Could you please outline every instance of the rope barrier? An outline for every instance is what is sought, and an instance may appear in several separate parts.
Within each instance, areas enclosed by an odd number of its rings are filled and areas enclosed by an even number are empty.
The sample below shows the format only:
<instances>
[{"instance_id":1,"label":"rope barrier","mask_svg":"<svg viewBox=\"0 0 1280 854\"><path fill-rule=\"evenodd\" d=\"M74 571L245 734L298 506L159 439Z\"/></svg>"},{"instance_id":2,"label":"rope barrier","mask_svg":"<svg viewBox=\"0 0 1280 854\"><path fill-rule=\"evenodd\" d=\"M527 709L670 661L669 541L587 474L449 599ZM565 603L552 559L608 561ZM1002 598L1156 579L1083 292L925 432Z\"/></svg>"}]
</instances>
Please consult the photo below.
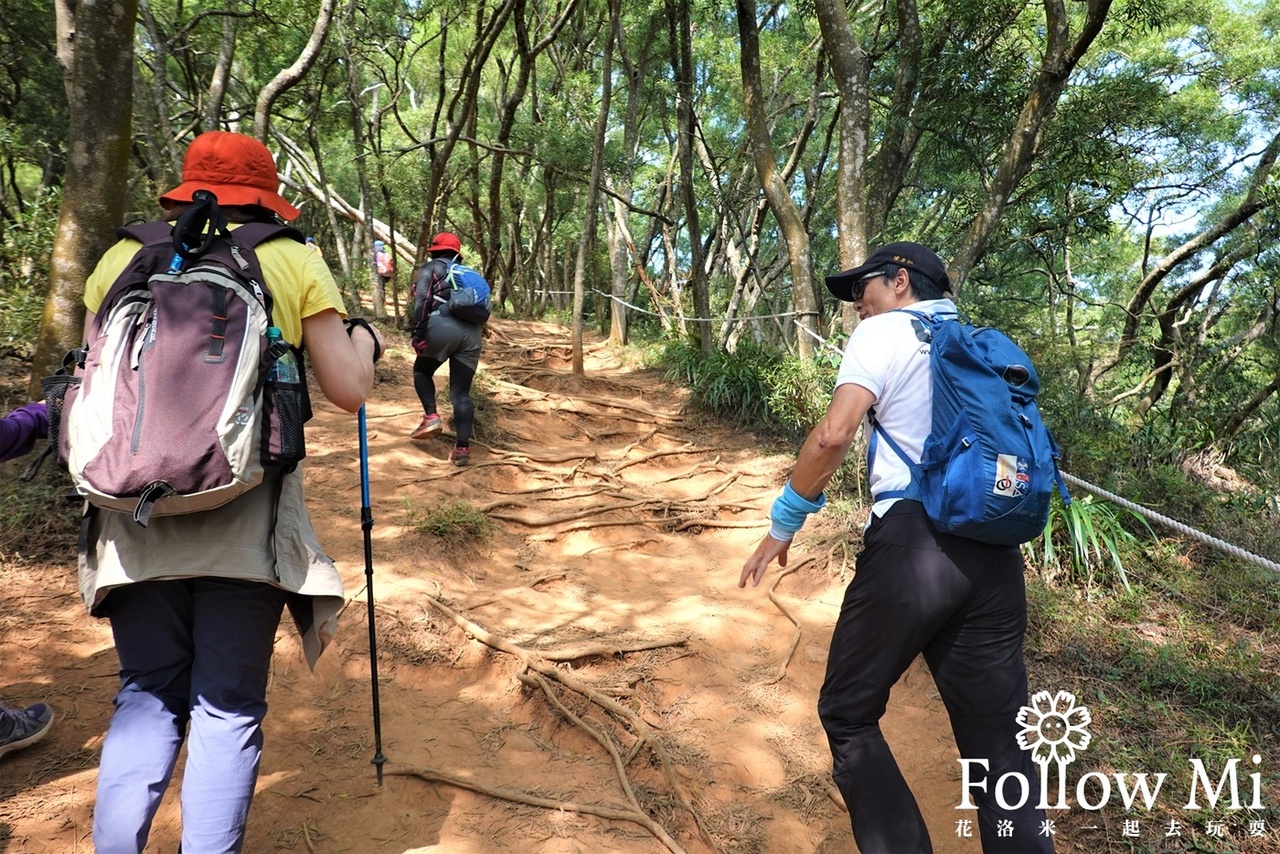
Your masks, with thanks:
<instances>
[{"instance_id":1,"label":"rope barrier","mask_svg":"<svg viewBox=\"0 0 1280 854\"><path fill-rule=\"evenodd\" d=\"M798 329L811 336L821 344L843 357L843 351L831 343L826 339L809 329L797 319L794 321Z\"/></svg>"},{"instance_id":2,"label":"rope barrier","mask_svg":"<svg viewBox=\"0 0 1280 854\"><path fill-rule=\"evenodd\" d=\"M1280 575L1280 564L1187 525L1179 521L1142 506L1065 472L1061 472L1065 481L1161 525ZM797 328L837 354L843 355L843 351L801 323L795 312L789 312L784 314L756 315L744 319L768 319L792 317ZM593 292L637 311L657 317L657 313L635 306L611 294L594 289ZM696 322L700 321L719 322L725 318L683 318L687 321ZM571 292L547 292L563 294Z\"/></svg>"},{"instance_id":3,"label":"rope barrier","mask_svg":"<svg viewBox=\"0 0 1280 854\"><path fill-rule=\"evenodd\" d=\"M1137 504L1072 475L1062 472L1063 479L1072 485L1077 486L1142 516L1242 559L1280 574L1280 564L1246 550L1193 528L1183 523Z\"/></svg>"},{"instance_id":4,"label":"rope barrier","mask_svg":"<svg viewBox=\"0 0 1280 854\"><path fill-rule=\"evenodd\" d=\"M662 315L634 305L614 295L596 289L592 289L594 293L618 303L635 311L657 317ZM738 318L740 320L750 320L780 318L794 316L794 311L783 314L763 315L751 315ZM724 321L726 317L701 318L693 317L684 317L683 320L687 322L709 322L716 323Z\"/></svg>"}]
</instances>

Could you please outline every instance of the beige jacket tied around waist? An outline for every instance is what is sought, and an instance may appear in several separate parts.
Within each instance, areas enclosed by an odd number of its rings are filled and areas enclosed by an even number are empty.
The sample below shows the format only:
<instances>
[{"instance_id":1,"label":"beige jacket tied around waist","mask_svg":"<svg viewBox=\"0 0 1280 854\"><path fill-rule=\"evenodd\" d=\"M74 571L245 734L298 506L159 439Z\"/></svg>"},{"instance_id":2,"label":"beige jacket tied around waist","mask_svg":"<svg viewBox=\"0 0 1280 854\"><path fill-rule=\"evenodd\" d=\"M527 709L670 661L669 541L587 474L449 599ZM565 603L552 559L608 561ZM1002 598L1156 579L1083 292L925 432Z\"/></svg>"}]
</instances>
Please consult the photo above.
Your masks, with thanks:
<instances>
[{"instance_id":1,"label":"beige jacket tied around waist","mask_svg":"<svg viewBox=\"0 0 1280 854\"><path fill-rule=\"evenodd\" d=\"M79 589L92 615L103 616L101 605L111 589L133 582L211 576L269 583L290 593L288 605L311 669L336 634L337 616L344 603L341 579L332 561L320 545L305 506L302 468L286 475L269 474L262 484L219 508L194 514L152 517L147 528L140 527L127 513L96 510L79 557ZM280 487L278 510L272 511L277 481Z\"/></svg>"}]
</instances>

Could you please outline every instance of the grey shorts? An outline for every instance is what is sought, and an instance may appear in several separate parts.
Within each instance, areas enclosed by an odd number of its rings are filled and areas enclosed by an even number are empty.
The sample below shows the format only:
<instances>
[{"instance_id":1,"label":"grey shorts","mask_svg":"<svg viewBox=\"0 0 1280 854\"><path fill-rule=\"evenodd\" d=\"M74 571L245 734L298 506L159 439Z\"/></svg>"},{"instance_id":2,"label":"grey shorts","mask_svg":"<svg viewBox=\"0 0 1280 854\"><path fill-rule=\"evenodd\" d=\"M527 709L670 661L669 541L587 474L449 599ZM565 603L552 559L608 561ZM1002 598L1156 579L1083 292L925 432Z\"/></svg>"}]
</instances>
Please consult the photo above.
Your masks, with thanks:
<instances>
[{"instance_id":1,"label":"grey shorts","mask_svg":"<svg viewBox=\"0 0 1280 854\"><path fill-rule=\"evenodd\" d=\"M415 345L415 349L419 355L442 363L454 359L472 370L477 370L482 347L483 334L481 325L462 322L454 318L433 313L427 320L426 341Z\"/></svg>"}]
</instances>

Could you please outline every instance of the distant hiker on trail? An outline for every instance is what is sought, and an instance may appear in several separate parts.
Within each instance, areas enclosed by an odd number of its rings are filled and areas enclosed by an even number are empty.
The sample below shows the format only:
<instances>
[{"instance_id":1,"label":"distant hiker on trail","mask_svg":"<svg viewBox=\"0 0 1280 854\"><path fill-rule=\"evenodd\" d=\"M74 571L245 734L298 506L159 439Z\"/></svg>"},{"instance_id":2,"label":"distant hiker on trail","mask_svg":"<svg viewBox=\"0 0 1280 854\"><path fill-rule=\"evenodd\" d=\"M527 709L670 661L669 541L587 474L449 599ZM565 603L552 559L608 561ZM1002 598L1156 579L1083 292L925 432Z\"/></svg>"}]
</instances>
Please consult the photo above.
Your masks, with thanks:
<instances>
[{"instance_id":1,"label":"distant hiker on trail","mask_svg":"<svg viewBox=\"0 0 1280 854\"><path fill-rule=\"evenodd\" d=\"M444 232L436 235L428 249L430 261L422 267L415 281L412 340L417 356L413 368L414 386L425 413L420 423L410 434L411 439L422 440L442 431L443 426L437 410L434 374L447 360L449 364L449 382L456 439L450 459L456 466L470 465L470 439L473 427L474 413L470 390L477 369L482 348L482 322L469 322L450 310L450 294L456 288L461 271L477 280L487 302L488 286L476 272L461 266L461 246L459 238L453 233ZM487 308L482 315L487 318Z\"/></svg>"},{"instance_id":2,"label":"distant hiker on trail","mask_svg":"<svg viewBox=\"0 0 1280 854\"><path fill-rule=\"evenodd\" d=\"M36 440L46 438L48 422L45 402L32 402L10 412L0 422L0 463L28 454L32 449ZM22 709L11 708L0 703L0 758L10 752L35 744L47 735L53 723L53 710L41 702Z\"/></svg>"},{"instance_id":3,"label":"distant hiker on trail","mask_svg":"<svg viewBox=\"0 0 1280 854\"><path fill-rule=\"evenodd\" d=\"M309 236L305 238L305 246L319 256L323 258L323 252L313 236Z\"/></svg>"},{"instance_id":4,"label":"distant hiker on trail","mask_svg":"<svg viewBox=\"0 0 1280 854\"><path fill-rule=\"evenodd\" d=\"M389 284L394 274L394 257L382 240L375 240L373 244L374 250L374 262L375 270L384 286Z\"/></svg>"},{"instance_id":5,"label":"distant hiker on trail","mask_svg":"<svg viewBox=\"0 0 1280 854\"><path fill-rule=\"evenodd\" d=\"M98 852L141 852L146 845L150 827L186 739L187 757L182 776L182 851L241 852L262 749L268 675L277 626L288 604L310 666L332 639L344 600L340 577L315 535L305 504L301 469L264 467L263 482L214 509L151 517L145 527L127 512L90 507L80 559L80 589L91 613L110 621L120 665L120 688L102 749L92 839ZM378 334L364 322L343 322L343 299L325 263L291 230L275 233L279 219L294 220L300 212L277 193L279 181L271 151L253 137L211 130L196 137L185 154L181 184L159 198L167 220L189 221L185 214L210 209L206 191L216 195L214 210L231 222L229 233L215 239L215 217L210 213L206 240L189 266L173 248L125 237L105 253L86 283L86 336L92 343L107 340L112 329L98 329L97 314L115 319L126 306L111 288L123 271L156 255L172 270L197 272L228 245L239 246L237 257L260 267L261 279L248 279L255 291L220 285L201 285L214 310L198 324L213 331L208 346L220 354L240 345L241 336L218 335L229 300L238 300L235 311L263 312L270 295L269 322L251 340L252 375L261 375L262 351L273 360L266 378L280 386L306 387L289 345L304 348L322 394L343 411L357 412L370 392L381 345ZM150 410L174 393L198 400L219 359L197 357L182 389L148 387ZM156 292L151 305L163 306L163 278L141 276ZM274 233L254 248L235 234ZM164 343L166 331L157 325L148 334ZM172 451L180 452L185 436L174 436ZM163 225L137 228L168 234ZM144 445L142 452L158 455L162 449ZM268 442L255 437L265 459ZM111 375L85 375L109 383Z\"/></svg>"},{"instance_id":6,"label":"distant hiker on trail","mask_svg":"<svg viewBox=\"0 0 1280 854\"><path fill-rule=\"evenodd\" d=\"M908 489L912 479L910 469L889 446L893 443L918 460L931 426L933 398L930 351L924 325L901 307L928 314L956 312L945 267L934 252L919 244L899 241L876 250L863 265L826 278L827 287L838 299L853 302L862 319L848 342L829 407L800 450L792 475L772 509L772 528L743 566L738 586L758 585L773 560L786 567L790 542L807 517L825 504L824 488L845 457L864 418L889 440L873 442L868 470L873 503L861 550L834 629L818 710L833 755L833 775L848 808L856 842L862 854L922 854L933 850L922 815L879 728L892 688L919 653L923 654L949 714L961 758L988 762L986 792L974 792L984 853L1047 854L1054 846L1043 830L1038 777L1030 753L1019 748L1017 714L1027 701L1027 678L1022 645L1027 620L1022 560L1018 545L997 545L939 532L919 501L886 495ZM1006 809L998 802L996 781L1011 772L1022 773L1030 788L1019 809Z\"/></svg>"}]
</instances>

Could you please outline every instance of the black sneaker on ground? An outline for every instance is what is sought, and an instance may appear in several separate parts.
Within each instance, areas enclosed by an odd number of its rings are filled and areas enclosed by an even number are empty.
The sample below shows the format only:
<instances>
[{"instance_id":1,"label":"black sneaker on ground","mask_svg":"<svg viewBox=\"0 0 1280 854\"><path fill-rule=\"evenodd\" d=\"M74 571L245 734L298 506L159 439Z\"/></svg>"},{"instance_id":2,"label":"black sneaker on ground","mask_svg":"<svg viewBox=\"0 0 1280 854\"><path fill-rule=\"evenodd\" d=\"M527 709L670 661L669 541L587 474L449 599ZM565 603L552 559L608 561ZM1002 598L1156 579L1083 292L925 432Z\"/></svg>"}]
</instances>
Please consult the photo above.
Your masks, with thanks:
<instances>
[{"instance_id":1,"label":"black sneaker on ground","mask_svg":"<svg viewBox=\"0 0 1280 854\"><path fill-rule=\"evenodd\" d=\"M22 710L10 709L0 705L0 758L8 753L34 744L43 738L51 727L53 720L53 710L41 702Z\"/></svg>"}]
</instances>

